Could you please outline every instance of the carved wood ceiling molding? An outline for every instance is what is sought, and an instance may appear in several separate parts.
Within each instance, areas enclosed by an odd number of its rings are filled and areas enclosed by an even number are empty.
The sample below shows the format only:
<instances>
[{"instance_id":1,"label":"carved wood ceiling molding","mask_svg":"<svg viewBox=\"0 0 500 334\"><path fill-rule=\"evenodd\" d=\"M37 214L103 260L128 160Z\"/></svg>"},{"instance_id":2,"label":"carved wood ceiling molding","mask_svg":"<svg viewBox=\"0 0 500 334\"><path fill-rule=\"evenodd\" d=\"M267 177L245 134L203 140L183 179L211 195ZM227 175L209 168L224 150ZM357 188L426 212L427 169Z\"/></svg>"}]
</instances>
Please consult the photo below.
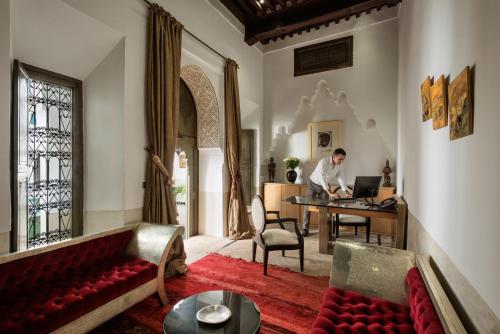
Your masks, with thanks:
<instances>
[{"instance_id":1,"label":"carved wood ceiling molding","mask_svg":"<svg viewBox=\"0 0 500 334\"><path fill-rule=\"evenodd\" d=\"M252 45L259 41L263 44L267 44L272 40L283 39L313 29L317 30L322 26L328 26L332 23L337 23L343 19L348 20L353 16L358 17L364 13L369 13L374 10L380 10L384 7L393 7L403 0L219 0L245 27L245 40L247 44Z\"/></svg>"},{"instance_id":2,"label":"carved wood ceiling molding","mask_svg":"<svg viewBox=\"0 0 500 334\"><path fill-rule=\"evenodd\" d=\"M196 65L186 65L181 67L180 74L181 77L188 87L194 99L197 112L197 128L198 148L220 147L220 131L219 112L217 98L213 87L209 79L201 68Z\"/></svg>"}]
</instances>

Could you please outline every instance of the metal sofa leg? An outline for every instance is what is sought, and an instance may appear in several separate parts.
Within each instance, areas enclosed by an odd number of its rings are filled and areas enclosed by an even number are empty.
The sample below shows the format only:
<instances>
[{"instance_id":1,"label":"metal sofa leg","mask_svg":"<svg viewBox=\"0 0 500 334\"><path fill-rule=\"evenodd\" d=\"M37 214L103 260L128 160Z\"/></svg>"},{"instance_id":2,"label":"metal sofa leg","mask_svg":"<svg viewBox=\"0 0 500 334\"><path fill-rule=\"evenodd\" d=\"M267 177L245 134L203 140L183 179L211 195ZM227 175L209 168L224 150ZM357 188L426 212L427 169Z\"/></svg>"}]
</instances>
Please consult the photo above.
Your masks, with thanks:
<instances>
[{"instance_id":1,"label":"metal sofa leg","mask_svg":"<svg viewBox=\"0 0 500 334\"><path fill-rule=\"evenodd\" d=\"M252 244L252 261L255 262L256 256L256 251L257 245L254 241Z\"/></svg>"},{"instance_id":2,"label":"metal sofa leg","mask_svg":"<svg viewBox=\"0 0 500 334\"><path fill-rule=\"evenodd\" d=\"M267 271L268 259L269 251L266 249L264 249L264 275L267 275Z\"/></svg>"}]
</instances>

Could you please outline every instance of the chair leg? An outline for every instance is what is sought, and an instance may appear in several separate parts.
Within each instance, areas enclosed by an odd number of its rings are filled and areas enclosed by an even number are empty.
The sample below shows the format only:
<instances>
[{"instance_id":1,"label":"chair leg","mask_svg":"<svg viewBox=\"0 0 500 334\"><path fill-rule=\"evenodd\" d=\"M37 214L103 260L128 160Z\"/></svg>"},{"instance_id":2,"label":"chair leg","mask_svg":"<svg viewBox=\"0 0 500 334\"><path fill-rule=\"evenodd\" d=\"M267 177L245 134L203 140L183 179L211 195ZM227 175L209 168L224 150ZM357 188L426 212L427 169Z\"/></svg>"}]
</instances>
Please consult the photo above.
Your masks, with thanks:
<instances>
[{"instance_id":1,"label":"chair leg","mask_svg":"<svg viewBox=\"0 0 500 334\"><path fill-rule=\"evenodd\" d=\"M336 223L335 226L335 230L336 238L339 238L339 224Z\"/></svg>"},{"instance_id":2,"label":"chair leg","mask_svg":"<svg viewBox=\"0 0 500 334\"><path fill-rule=\"evenodd\" d=\"M358 228L359 227L355 226L355 234L357 237L358 233Z\"/></svg>"},{"instance_id":3,"label":"chair leg","mask_svg":"<svg viewBox=\"0 0 500 334\"><path fill-rule=\"evenodd\" d=\"M302 247L299 251L300 263L300 267L302 273L304 270L304 248Z\"/></svg>"},{"instance_id":4,"label":"chair leg","mask_svg":"<svg viewBox=\"0 0 500 334\"><path fill-rule=\"evenodd\" d=\"M282 250L282 256L285 257L285 250Z\"/></svg>"},{"instance_id":5,"label":"chair leg","mask_svg":"<svg viewBox=\"0 0 500 334\"><path fill-rule=\"evenodd\" d=\"M253 242L252 245L252 261L255 262L256 256L256 250L257 246L256 242Z\"/></svg>"},{"instance_id":6,"label":"chair leg","mask_svg":"<svg viewBox=\"0 0 500 334\"><path fill-rule=\"evenodd\" d=\"M380 247L381 243L381 235L379 234L377 234L377 243Z\"/></svg>"},{"instance_id":7,"label":"chair leg","mask_svg":"<svg viewBox=\"0 0 500 334\"><path fill-rule=\"evenodd\" d=\"M369 243L370 241L370 237L371 223L370 219L368 219L366 229L366 243Z\"/></svg>"},{"instance_id":8,"label":"chair leg","mask_svg":"<svg viewBox=\"0 0 500 334\"><path fill-rule=\"evenodd\" d=\"M269 251L266 249L264 249L264 275L267 275L267 271L268 259Z\"/></svg>"}]
</instances>

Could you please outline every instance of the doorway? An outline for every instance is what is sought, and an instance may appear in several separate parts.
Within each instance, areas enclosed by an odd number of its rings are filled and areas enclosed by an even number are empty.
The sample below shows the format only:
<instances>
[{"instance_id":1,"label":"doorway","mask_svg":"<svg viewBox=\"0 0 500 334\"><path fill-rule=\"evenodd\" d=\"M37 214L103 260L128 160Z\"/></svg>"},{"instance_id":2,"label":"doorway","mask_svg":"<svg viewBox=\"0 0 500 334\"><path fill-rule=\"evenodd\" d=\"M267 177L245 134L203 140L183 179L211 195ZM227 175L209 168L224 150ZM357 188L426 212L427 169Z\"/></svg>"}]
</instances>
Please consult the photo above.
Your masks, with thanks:
<instances>
[{"instance_id":1,"label":"doorway","mask_svg":"<svg viewBox=\"0 0 500 334\"><path fill-rule=\"evenodd\" d=\"M197 144L197 111L193 97L186 83L181 78L180 102L179 121L177 142L176 149L177 156L175 160L174 173L177 208L179 215L179 223L185 227L185 239L198 234L198 210L199 188L199 160Z\"/></svg>"}]
</instances>

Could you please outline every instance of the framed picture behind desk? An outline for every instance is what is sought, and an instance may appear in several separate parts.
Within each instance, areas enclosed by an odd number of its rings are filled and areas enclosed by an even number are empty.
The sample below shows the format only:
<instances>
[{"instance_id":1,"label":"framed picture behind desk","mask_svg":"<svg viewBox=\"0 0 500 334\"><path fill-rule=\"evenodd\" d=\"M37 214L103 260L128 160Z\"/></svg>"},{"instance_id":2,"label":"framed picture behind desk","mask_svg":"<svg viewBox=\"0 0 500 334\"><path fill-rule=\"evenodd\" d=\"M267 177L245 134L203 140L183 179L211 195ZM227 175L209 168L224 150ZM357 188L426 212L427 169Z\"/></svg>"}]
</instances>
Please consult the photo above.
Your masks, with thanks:
<instances>
[{"instance_id":1,"label":"framed picture behind desk","mask_svg":"<svg viewBox=\"0 0 500 334\"><path fill-rule=\"evenodd\" d=\"M343 120L334 120L332 121L326 121L310 123L308 125L308 145L309 161L315 162L327 156L331 156L336 148L343 146L344 141L343 138Z\"/></svg>"}]
</instances>

